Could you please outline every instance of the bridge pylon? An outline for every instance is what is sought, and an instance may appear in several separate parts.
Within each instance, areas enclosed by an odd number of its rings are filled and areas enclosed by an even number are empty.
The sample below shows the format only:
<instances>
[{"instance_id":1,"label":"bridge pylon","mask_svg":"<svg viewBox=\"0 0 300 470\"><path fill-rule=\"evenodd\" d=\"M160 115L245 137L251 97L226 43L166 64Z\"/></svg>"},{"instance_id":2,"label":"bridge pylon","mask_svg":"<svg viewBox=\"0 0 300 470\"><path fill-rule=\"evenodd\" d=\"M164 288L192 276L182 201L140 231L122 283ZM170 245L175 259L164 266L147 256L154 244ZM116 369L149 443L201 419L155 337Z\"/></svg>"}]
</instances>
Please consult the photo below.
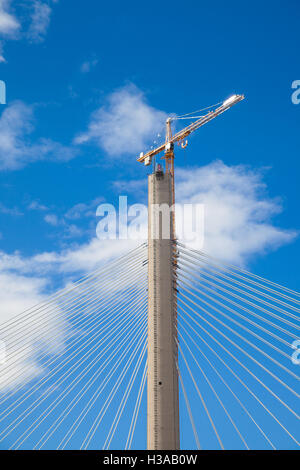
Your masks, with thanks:
<instances>
[{"instance_id":1,"label":"bridge pylon","mask_svg":"<svg viewBox=\"0 0 300 470\"><path fill-rule=\"evenodd\" d=\"M178 353L176 324L177 320L176 311L176 298L174 292L173 246L174 226L174 218L170 212L173 200L172 185L173 175L169 172L165 173L161 170L149 175L148 180L148 257L149 261L148 274L148 365L147 388L147 449L152 450L175 450L180 448L179 429L179 406L177 361Z\"/></svg>"}]
</instances>

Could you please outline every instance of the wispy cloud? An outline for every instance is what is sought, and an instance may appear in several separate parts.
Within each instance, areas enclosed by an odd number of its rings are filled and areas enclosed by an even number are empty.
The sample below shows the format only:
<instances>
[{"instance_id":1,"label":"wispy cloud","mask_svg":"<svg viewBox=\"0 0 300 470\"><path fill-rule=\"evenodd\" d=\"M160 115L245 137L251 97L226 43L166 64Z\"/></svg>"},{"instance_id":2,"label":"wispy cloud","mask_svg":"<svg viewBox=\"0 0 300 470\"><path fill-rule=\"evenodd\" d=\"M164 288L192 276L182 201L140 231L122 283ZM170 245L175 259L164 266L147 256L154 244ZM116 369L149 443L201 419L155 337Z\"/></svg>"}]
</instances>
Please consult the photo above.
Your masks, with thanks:
<instances>
[{"instance_id":1,"label":"wispy cloud","mask_svg":"<svg viewBox=\"0 0 300 470\"><path fill-rule=\"evenodd\" d=\"M11 0L0 0L0 39L2 39L0 46L0 62L6 62L3 51L3 47L6 41L13 40L27 39L30 43L39 43L44 41L49 27L52 11L52 4L57 3L57 0L29 0L25 3L21 2L18 6L18 13L13 9Z\"/></svg>"},{"instance_id":2,"label":"wispy cloud","mask_svg":"<svg viewBox=\"0 0 300 470\"><path fill-rule=\"evenodd\" d=\"M46 214L44 218L45 222L49 224L49 225L56 226L59 224L59 220L57 216L58 215L52 214Z\"/></svg>"},{"instance_id":3,"label":"wispy cloud","mask_svg":"<svg viewBox=\"0 0 300 470\"><path fill-rule=\"evenodd\" d=\"M11 10L11 0L0 0L0 34L7 38L15 38L20 29L20 24L18 20L14 14Z\"/></svg>"},{"instance_id":4,"label":"wispy cloud","mask_svg":"<svg viewBox=\"0 0 300 470\"><path fill-rule=\"evenodd\" d=\"M24 214L16 207L8 207L1 202L0 203L0 213L7 215L14 216L21 216Z\"/></svg>"},{"instance_id":5,"label":"wispy cloud","mask_svg":"<svg viewBox=\"0 0 300 470\"><path fill-rule=\"evenodd\" d=\"M80 226L73 223L69 223L64 217L60 217L53 213L49 213L44 216L44 221L49 225L57 229L60 239L74 239L82 237L86 232Z\"/></svg>"},{"instance_id":6,"label":"wispy cloud","mask_svg":"<svg viewBox=\"0 0 300 470\"><path fill-rule=\"evenodd\" d=\"M62 214L60 210L60 215L48 212L44 217L44 221L53 227L60 229L59 233L60 239L78 239L83 237L92 236L95 234L96 224L96 209L99 204L104 201L103 197L98 197L86 203L77 203ZM88 228L86 225L86 220L88 223Z\"/></svg>"},{"instance_id":7,"label":"wispy cloud","mask_svg":"<svg viewBox=\"0 0 300 470\"><path fill-rule=\"evenodd\" d=\"M44 221L49 225L56 229L60 239L73 239L81 237L86 233L83 228L73 223L69 223L63 216L61 217L53 213L49 213L44 216Z\"/></svg>"},{"instance_id":8,"label":"wispy cloud","mask_svg":"<svg viewBox=\"0 0 300 470\"><path fill-rule=\"evenodd\" d=\"M71 159L77 154L77 150L71 147L64 146L59 143L47 138L43 138L32 142L29 138L35 127L34 112L34 108L20 101L15 101L5 108L0 117L0 170L13 170L21 168L27 164L38 160L49 159L55 161L66 161Z\"/></svg>"},{"instance_id":9,"label":"wispy cloud","mask_svg":"<svg viewBox=\"0 0 300 470\"><path fill-rule=\"evenodd\" d=\"M3 44L4 43L0 42L0 63L2 63L6 62L6 60L4 56L3 49Z\"/></svg>"},{"instance_id":10,"label":"wispy cloud","mask_svg":"<svg viewBox=\"0 0 300 470\"><path fill-rule=\"evenodd\" d=\"M51 13L52 11L48 3L43 2L38 0L33 2L32 9L31 20L29 28L27 34L28 39L32 42L37 43L42 42L45 38L50 22Z\"/></svg>"},{"instance_id":11,"label":"wispy cloud","mask_svg":"<svg viewBox=\"0 0 300 470\"><path fill-rule=\"evenodd\" d=\"M44 211L48 210L48 207L45 205L40 203L39 201L33 200L28 204L27 209L35 211Z\"/></svg>"},{"instance_id":12,"label":"wispy cloud","mask_svg":"<svg viewBox=\"0 0 300 470\"><path fill-rule=\"evenodd\" d=\"M81 64L80 71L85 74L86 73L90 72L92 68L93 68L98 64L98 60L97 58L93 58L91 59L86 61Z\"/></svg>"},{"instance_id":13,"label":"wispy cloud","mask_svg":"<svg viewBox=\"0 0 300 470\"><path fill-rule=\"evenodd\" d=\"M87 203L79 203L75 205L68 210L65 215L65 218L73 220L77 220L82 218L85 217L94 217L95 215L97 206L102 202L103 202L103 198L102 197L98 197Z\"/></svg>"},{"instance_id":14,"label":"wispy cloud","mask_svg":"<svg viewBox=\"0 0 300 470\"><path fill-rule=\"evenodd\" d=\"M93 143L106 151L109 156L116 158L124 154L136 154L145 149L157 134L161 132L166 118L166 114L150 106L147 102L145 95L135 85L129 85L118 90L109 95L104 105L95 111L92 115L86 132L82 133L75 138L75 143L80 144L89 143Z\"/></svg>"}]
</instances>

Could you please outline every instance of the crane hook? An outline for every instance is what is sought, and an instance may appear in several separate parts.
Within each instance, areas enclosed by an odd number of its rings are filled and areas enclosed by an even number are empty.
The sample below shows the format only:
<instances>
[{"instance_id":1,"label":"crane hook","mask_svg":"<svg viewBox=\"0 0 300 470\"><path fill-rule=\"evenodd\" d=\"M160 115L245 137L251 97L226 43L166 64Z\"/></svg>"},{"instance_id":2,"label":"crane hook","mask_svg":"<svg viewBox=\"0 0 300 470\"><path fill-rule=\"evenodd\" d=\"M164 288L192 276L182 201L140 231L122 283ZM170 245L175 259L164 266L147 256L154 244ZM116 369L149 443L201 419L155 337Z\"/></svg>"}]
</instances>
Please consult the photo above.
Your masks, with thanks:
<instances>
[{"instance_id":1,"label":"crane hook","mask_svg":"<svg viewBox=\"0 0 300 470\"><path fill-rule=\"evenodd\" d=\"M188 144L188 140L186 138L185 142L183 141L182 140L179 144L183 150L184 149L186 148Z\"/></svg>"}]
</instances>

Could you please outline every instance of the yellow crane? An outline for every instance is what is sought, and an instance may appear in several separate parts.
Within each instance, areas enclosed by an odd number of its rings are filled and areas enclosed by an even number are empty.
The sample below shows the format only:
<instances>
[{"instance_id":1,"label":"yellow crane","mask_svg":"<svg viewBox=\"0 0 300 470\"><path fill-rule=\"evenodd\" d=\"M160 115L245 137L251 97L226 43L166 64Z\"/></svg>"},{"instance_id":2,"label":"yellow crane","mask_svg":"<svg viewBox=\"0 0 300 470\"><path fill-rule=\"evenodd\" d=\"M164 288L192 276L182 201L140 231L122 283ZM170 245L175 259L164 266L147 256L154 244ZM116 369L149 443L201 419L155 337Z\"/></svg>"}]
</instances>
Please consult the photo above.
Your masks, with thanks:
<instances>
[{"instance_id":1,"label":"yellow crane","mask_svg":"<svg viewBox=\"0 0 300 470\"><path fill-rule=\"evenodd\" d=\"M164 158L166 162L166 172L171 174L172 178L172 205L175 201L174 166L174 143L178 143L184 149L187 145L187 137L193 132L226 111L239 102L244 99L244 95L234 94L229 98L222 102L215 105L216 109L210 111L180 131L173 135L172 134L171 124L173 120L182 119L193 119L192 113L187 114L182 116L170 117L166 120L166 135L165 142L156 148L144 153L142 151L137 161L145 164L146 165L150 165L154 156L164 151Z\"/></svg>"}]
</instances>

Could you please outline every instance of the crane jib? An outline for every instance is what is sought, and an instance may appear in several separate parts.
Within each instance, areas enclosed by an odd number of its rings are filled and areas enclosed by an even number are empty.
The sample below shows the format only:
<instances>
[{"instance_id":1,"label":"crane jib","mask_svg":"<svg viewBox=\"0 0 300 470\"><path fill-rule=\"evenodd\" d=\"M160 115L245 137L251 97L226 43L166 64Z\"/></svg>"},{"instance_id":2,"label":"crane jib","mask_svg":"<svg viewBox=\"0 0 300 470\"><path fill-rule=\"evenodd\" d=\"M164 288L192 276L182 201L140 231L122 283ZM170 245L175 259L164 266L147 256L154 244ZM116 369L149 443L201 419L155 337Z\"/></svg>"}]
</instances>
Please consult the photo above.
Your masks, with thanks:
<instances>
[{"instance_id":1,"label":"crane jib","mask_svg":"<svg viewBox=\"0 0 300 470\"><path fill-rule=\"evenodd\" d=\"M216 117L223 113L229 109L234 105L244 99L244 95L235 95L230 98L224 101L223 104L213 111L209 111L207 114L183 129L174 135L168 142L171 143L179 142L181 141L193 132ZM151 162L152 157L165 150L166 144L164 143L156 148L151 150L146 153L141 153L137 161L140 162Z\"/></svg>"}]
</instances>

